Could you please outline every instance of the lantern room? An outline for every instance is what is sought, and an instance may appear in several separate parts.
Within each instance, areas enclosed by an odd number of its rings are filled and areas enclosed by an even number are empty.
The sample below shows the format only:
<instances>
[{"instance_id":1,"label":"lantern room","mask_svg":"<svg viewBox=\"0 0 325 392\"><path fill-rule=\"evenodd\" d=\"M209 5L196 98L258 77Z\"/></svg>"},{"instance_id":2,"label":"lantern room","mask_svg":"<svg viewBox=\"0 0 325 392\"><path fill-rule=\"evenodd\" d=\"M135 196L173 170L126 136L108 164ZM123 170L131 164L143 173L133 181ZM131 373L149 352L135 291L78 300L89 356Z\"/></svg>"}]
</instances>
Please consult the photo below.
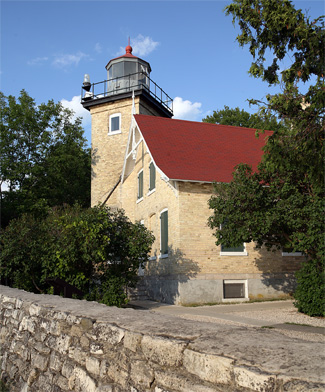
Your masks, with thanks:
<instances>
[{"instance_id":1,"label":"lantern room","mask_svg":"<svg viewBox=\"0 0 325 392\"><path fill-rule=\"evenodd\" d=\"M126 53L120 57L110 60L106 66L108 83L108 91L115 93L122 93L134 88L145 88L150 89L150 76L151 68L149 63L137 57L132 54L132 48L129 44L125 49Z\"/></svg>"}]
</instances>

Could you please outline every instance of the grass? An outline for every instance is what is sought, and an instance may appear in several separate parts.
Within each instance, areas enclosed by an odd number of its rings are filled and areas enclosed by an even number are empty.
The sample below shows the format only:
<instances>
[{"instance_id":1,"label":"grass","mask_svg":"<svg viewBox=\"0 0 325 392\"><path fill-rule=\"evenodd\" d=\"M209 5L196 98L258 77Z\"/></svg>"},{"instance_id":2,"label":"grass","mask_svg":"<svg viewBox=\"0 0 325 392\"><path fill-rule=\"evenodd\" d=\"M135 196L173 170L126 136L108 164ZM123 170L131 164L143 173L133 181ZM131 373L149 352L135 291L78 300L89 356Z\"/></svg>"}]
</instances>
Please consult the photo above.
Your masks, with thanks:
<instances>
[{"instance_id":1,"label":"grass","mask_svg":"<svg viewBox=\"0 0 325 392\"><path fill-rule=\"evenodd\" d=\"M320 326L315 326L307 324L300 323L290 322L285 322L284 324L292 325L303 326L309 327L320 328L325 328Z\"/></svg>"},{"instance_id":2,"label":"grass","mask_svg":"<svg viewBox=\"0 0 325 392\"><path fill-rule=\"evenodd\" d=\"M261 326L261 328L268 329L273 329L276 327L270 326Z\"/></svg>"}]
</instances>

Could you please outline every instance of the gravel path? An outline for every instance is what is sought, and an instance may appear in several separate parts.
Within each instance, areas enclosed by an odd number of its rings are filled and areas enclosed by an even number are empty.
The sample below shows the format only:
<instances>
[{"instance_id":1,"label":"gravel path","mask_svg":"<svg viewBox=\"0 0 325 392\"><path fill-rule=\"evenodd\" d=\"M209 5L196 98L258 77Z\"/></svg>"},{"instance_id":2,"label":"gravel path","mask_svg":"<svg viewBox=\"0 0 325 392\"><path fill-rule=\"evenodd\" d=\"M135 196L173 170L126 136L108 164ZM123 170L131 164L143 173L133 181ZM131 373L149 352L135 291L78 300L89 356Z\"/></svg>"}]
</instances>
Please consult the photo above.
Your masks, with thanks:
<instances>
[{"instance_id":1,"label":"gravel path","mask_svg":"<svg viewBox=\"0 0 325 392\"><path fill-rule=\"evenodd\" d=\"M283 308L275 309L260 309L256 311L241 311L231 312L232 315L248 319L265 321L265 326L290 323L301 325L305 325L325 328L325 318L311 317L298 312L298 310L292 306L292 308L282 309ZM184 319L188 319L198 321L220 324L233 325L243 325L250 328L261 328L259 327L253 327L250 325L236 321L225 320L220 318L200 315L188 314L183 314L179 316ZM292 330L275 329L279 332L287 336L304 340L325 343L325 335L321 333L311 333L303 331L303 332ZM232 305L218 305L218 307L226 307ZM244 310L246 304L242 304Z\"/></svg>"}]
</instances>

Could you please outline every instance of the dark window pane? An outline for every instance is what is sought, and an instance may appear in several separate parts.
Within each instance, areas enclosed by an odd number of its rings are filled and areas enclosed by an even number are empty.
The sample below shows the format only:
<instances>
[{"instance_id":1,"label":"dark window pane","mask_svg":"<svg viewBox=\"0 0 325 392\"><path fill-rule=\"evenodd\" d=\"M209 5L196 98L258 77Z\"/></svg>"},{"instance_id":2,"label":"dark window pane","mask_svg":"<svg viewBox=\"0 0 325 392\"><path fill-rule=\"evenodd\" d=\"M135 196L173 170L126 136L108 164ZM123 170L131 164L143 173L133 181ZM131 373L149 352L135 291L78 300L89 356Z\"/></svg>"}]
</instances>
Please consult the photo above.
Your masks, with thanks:
<instances>
[{"instance_id":1,"label":"dark window pane","mask_svg":"<svg viewBox=\"0 0 325 392\"><path fill-rule=\"evenodd\" d=\"M224 252L244 252L244 245L241 245L237 247L228 247L228 248L222 245L221 246L221 251Z\"/></svg>"},{"instance_id":2,"label":"dark window pane","mask_svg":"<svg viewBox=\"0 0 325 392\"><path fill-rule=\"evenodd\" d=\"M161 215L160 217L161 219L161 254L163 255L168 254L168 211L164 211Z\"/></svg>"},{"instance_id":3,"label":"dark window pane","mask_svg":"<svg viewBox=\"0 0 325 392\"><path fill-rule=\"evenodd\" d=\"M245 298L244 285L244 283L224 283L224 297L225 299L230 298Z\"/></svg>"},{"instance_id":4,"label":"dark window pane","mask_svg":"<svg viewBox=\"0 0 325 392\"><path fill-rule=\"evenodd\" d=\"M149 185L149 191L153 190L154 188L155 190L155 186L156 172L155 167L153 163L151 163L149 167L150 174Z\"/></svg>"},{"instance_id":5,"label":"dark window pane","mask_svg":"<svg viewBox=\"0 0 325 392\"><path fill-rule=\"evenodd\" d=\"M118 131L120 129L119 120L119 116L115 116L117 117L112 117L111 120L111 132Z\"/></svg>"},{"instance_id":6,"label":"dark window pane","mask_svg":"<svg viewBox=\"0 0 325 392\"><path fill-rule=\"evenodd\" d=\"M143 196L143 171L139 173L138 178L138 199L142 198Z\"/></svg>"}]
</instances>

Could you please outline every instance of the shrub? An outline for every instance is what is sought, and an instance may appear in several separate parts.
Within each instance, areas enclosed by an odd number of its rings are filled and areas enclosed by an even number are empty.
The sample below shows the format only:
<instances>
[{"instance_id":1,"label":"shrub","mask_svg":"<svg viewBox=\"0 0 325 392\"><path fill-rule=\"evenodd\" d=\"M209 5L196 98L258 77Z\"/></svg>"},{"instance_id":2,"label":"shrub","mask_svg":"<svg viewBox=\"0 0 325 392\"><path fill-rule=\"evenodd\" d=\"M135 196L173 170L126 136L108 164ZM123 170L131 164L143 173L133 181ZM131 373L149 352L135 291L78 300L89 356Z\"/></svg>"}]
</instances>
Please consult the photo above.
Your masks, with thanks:
<instances>
[{"instance_id":1,"label":"shrub","mask_svg":"<svg viewBox=\"0 0 325 392\"><path fill-rule=\"evenodd\" d=\"M122 210L112 212L109 208L102 206L89 209L82 209L77 206L51 209L45 218L38 218L28 213L11 222L3 233L0 245L0 277L7 280L11 286L37 293L52 293L52 287L48 279L59 278L81 290L85 295L85 299L97 300L106 304L120 306L126 302L125 288L134 286L137 279L137 272L140 265L147 260L154 238L151 232L139 223L133 223L127 218Z\"/></svg>"},{"instance_id":2,"label":"shrub","mask_svg":"<svg viewBox=\"0 0 325 392\"><path fill-rule=\"evenodd\" d=\"M299 311L310 316L325 316L325 283L324 262L320 262L315 260L309 260L303 264L300 270L296 273L297 281L297 287L294 294L295 304Z\"/></svg>"}]
</instances>

